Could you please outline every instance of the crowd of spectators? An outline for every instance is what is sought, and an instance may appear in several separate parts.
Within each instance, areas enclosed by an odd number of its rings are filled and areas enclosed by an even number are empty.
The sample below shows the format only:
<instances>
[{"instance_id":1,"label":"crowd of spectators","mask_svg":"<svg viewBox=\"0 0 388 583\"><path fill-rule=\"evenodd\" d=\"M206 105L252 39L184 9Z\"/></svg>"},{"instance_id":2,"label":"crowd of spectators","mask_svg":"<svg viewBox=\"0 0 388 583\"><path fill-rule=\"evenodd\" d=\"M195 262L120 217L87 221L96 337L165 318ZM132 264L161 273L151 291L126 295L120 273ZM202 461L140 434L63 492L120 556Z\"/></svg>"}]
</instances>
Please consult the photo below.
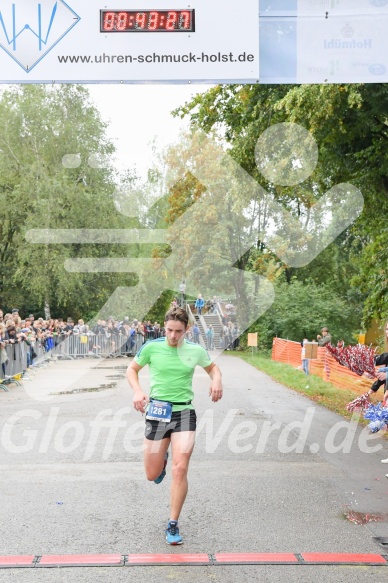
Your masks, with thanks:
<instances>
[{"instance_id":1,"label":"crowd of spectators","mask_svg":"<svg viewBox=\"0 0 388 583\"><path fill-rule=\"evenodd\" d=\"M116 320L113 316L106 320L98 320L96 325L90 330L83 328L74 333L96 336L101 340L107 339L111 343L112 353L120 345L122 354L134 354L144 342L165 336L165 331L163 326L156 321L153 324L150 320L142 322L136 319L131 321L127 315L123 320Z\"/></svg>"},{"instance_id":2,"label":"crowd of spectators","mask_svg":"<svg viewBox=\"0 0 388 583\"><path fill-rule=\"evenodd\" d=\"M229 350L237 350L239 347L239 342L240 330L237 324L235 323L226 316L223 320L223 325L220 334L220 344L222 349Z\"/></svg>"},{"instance_id":3,"label":"crowd of spectators","mask_svg":"<svg viewBox=\"0 0 388 583\"><path fill-rule=\"evenodd\" d=\"M55 348L68 337L78 337L80 342L86 343L88 353L97 352L103 345L104 351L108 346L108 351L112 356L119 349L121 354L133 355L145 341L165 336L164 326L157 322L132 320L127 315L121 320L111 316L106 320L99 319L95 325L90 326L80 319L76 322L70 317L66 319L60 318L53 319L35 318L34 313L22 318L17 308L13 308L11 312L5 313L0 308L0 349L2 370L4 378L6 363L10 356L6 346L22 344L27 355L27 368L33 363L40 350L47 352ZM227 349L237 348L239 331L231 319L234 309L233 305L229 303L226 315L222 317L222 329L219 336L220 347ZM217 312L217 299L214 297L206 303L207 312ZM199 329L197 336L192 328L188 333L188 339L199 343ZM216 337L207 338L209 346L213 347ZM171 305L180 305L179 301L175 297Z\"/></svg>"},{"instance_id":4,"label":"crowd of spectators","mask_svg":"<svg viewBox=\"0 0 388 583\"><path fill-rule=\"evenodd\" d=\"M122 321L111 316L106 320L100 319L95 326L90 326L80 319L75 323L70 317L65 320L61 318L51 319L37 318L32 314L25 318L20 317L18 308L14 308L10 313L4 313L0 308L0 347L2 371L4 378L6 364L9 359L9 353L8 346L22 344L27 355L27 368L32 364L40 349L44 352L48 352L63 342L68 336L76 337L79 341L87 344L88 352L98 351L101 345L112 354L119 349L121 354L132 354L146 341L164 336L164 329L158 322L131 320L126 316ZM75 347L77 343L75 338L73 343Z\"/></svg>"}]
</instances>

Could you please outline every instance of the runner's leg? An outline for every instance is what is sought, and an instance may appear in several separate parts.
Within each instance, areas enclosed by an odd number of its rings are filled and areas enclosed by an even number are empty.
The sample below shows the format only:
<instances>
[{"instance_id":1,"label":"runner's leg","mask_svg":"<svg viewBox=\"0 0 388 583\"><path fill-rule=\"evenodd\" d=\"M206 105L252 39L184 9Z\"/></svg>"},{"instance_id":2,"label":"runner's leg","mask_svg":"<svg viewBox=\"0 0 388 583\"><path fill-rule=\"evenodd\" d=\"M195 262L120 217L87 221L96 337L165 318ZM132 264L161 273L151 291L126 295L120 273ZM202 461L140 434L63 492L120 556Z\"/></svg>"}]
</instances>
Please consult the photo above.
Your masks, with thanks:
<instances>
[{"instance_id":1,"label":"runner's leg","mask_svg":"<svg viewBox=\"0 0 388 583\"><path fill-rule=\"evenodd\" d=\"M163 469L165 456L170 443L170 438L164 438L160 440L152 440L145 438L144 441L144 464L147 480L152 481L159 477Z\"/></svg>"},{"instance_id":2,"label":"runner's leg","mask_svg":"<svg viewBox=\"0 0 388 583\"><path fill-rule=\"evenodd\" d=\"M171 499L171 507L170 520L178 520L182 508L188 491L188 482L187 477L190 458L194 447L195 439L195 431L185 431L183 432L176 432L171 434L172 460L172 479L170 501Z\"/></svg>"}]
</instances>

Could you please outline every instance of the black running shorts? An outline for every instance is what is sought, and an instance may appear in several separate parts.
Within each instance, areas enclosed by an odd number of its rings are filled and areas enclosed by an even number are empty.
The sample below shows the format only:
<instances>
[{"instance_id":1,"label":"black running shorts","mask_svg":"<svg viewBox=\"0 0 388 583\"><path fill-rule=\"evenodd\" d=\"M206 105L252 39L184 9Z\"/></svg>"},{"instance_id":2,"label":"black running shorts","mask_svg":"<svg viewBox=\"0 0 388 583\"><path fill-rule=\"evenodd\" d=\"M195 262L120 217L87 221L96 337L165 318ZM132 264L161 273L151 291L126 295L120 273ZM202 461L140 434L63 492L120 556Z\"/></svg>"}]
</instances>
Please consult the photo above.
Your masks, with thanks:
<instances>
[{"instance_id":1,"label":"black running shorts","mask_svg":"<svg viewBox=\"0 0 388 583\"><path fill-rule=\"evenodd\" d=\"M169 438L173 432L194 431L196 430L196 421L197 419L195 410L191 409L185 409L178 412L172 412L171 421L167 423L162 421L150 420L146 420L145 431L145 437L150 440L161 440L164 438Z\"/></svg>"}]
</instances>

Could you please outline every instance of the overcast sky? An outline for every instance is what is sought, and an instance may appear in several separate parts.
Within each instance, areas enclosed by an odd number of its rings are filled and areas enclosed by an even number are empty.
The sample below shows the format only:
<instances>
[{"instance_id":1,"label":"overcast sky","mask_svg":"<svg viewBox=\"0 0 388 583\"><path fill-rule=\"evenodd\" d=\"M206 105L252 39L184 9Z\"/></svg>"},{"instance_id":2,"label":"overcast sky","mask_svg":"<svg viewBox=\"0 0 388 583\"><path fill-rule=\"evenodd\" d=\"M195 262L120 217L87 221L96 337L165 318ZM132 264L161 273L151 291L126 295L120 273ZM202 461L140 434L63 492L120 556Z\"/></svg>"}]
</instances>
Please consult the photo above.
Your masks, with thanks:
<instances>
[{"instance_id":1,"label":"overcast sky","mask_svg":"<svg viewBox=\"0 0 388 583\"><path fill-rule=\"evenodd\" d=\"M104 120L109 122L108 136L116 143L118 167L123 168L136 166L138 173L143 176L150 164L151 156L151 149L150 144L156 136L158 145L161 149L176 140L181 129L188 126L188 120L182 120L171 117L170 112L187 101L197 93L206 91L211 85L112 85L88 85L91 95Z\"/></svg>"}]
</instances>

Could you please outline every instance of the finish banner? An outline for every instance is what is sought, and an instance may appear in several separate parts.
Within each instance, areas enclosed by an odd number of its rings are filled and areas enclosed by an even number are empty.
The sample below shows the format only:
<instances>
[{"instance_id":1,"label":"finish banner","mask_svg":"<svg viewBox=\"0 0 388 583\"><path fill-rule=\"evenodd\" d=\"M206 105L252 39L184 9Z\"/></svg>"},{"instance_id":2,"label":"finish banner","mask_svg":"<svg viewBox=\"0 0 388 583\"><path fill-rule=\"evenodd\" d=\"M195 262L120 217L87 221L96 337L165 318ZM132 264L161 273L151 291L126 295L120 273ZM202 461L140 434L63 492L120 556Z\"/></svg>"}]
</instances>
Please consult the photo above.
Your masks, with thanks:
<instances>
[{"instance_id":1,"label":"finish banner","mask_svg":"<svg viewBox=\"0 0 388 583\"><path fill-rule=\"evenodd\" d=\"M238 7L233 0L191 0L190 5L180 0L106 0L100 3L96 0L0 0L0 82L156 82L259 82L259 0L246 0Z\"/></svg>"},{"instance_id":2,"label":"finish banner","mask_svg":"<svg viewBox=\"0 0 388 583\"><path fill-rule=\"evenodd\" d=\"M260 0L260 83L372 83L388 81L388 0Z\"/></svg>"},{"instance_id":3,"label":"finish banner","mask_svg":"<svg viewBox=\"0 0 388 583\"><path fill-rule=\"evenodd\" d=\"M115 83L326 83L388 82L388 0L246 0L238 5L234 0L192 0L189 4L176 0L107 0L100 4L95 0L0 0L0 83L38 83L42 82Z\"/></svg>"},{"instance_id":4,"label":"finish banner","mask_svg":"<svg viewBox=\"0 0 388 583\"><path fill-rule=\"evenodd\" d=\"M298 3L297 58L297 79L301 79L303 83L313 83L332 82L336 83L367 82L380 82L388 79L388 2L381 0L335 0L328 2L316 2Z\"/></svg>"}]
</instances>

